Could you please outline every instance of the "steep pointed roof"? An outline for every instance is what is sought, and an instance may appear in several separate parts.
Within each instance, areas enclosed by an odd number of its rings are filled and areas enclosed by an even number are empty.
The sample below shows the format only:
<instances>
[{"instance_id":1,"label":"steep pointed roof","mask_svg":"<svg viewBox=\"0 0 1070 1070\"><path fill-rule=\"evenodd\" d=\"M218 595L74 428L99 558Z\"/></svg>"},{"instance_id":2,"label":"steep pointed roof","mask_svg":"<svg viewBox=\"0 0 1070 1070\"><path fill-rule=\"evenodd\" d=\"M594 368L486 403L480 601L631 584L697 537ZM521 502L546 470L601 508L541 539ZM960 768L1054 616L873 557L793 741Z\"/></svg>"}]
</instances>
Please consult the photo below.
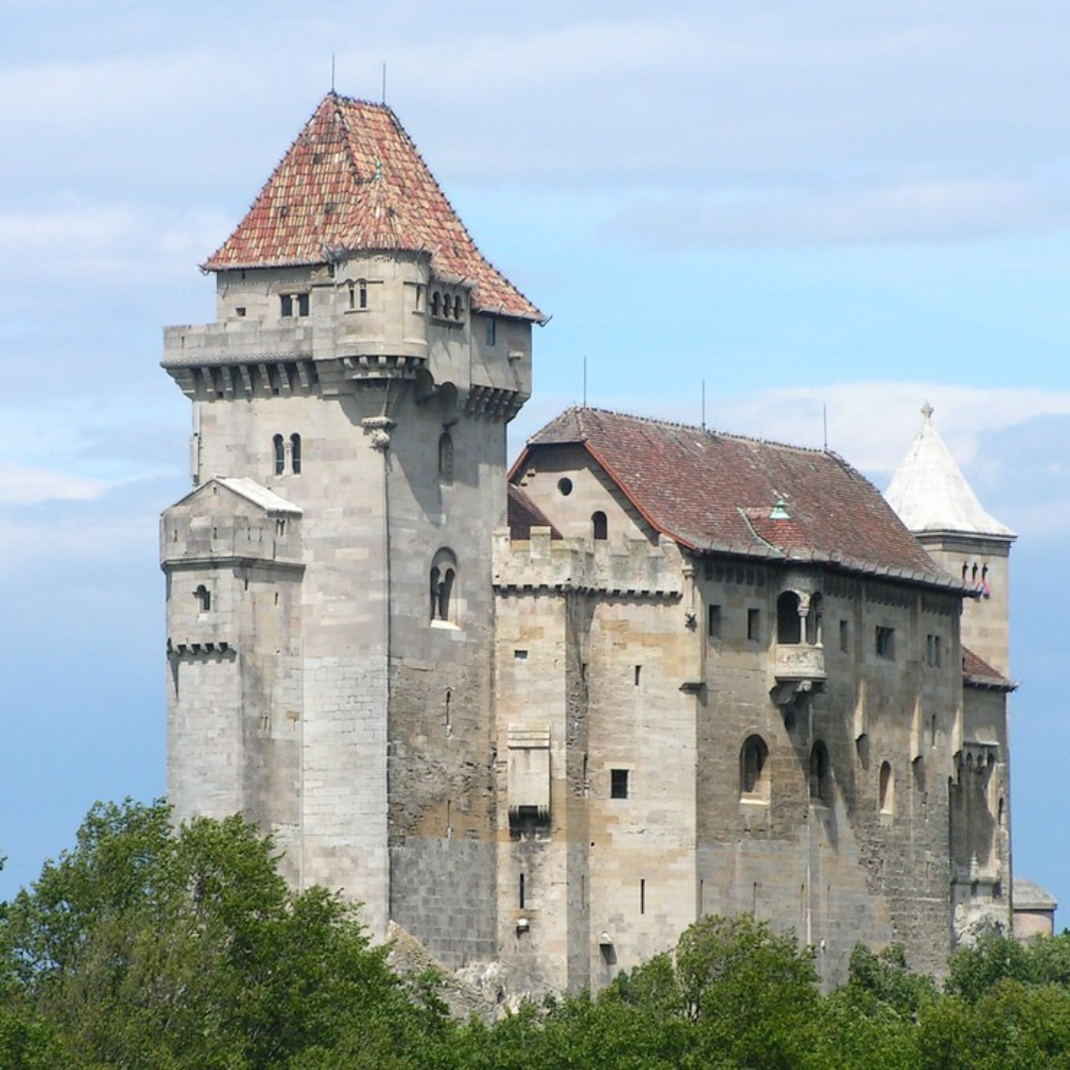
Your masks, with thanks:
<instances>
[{"instance_id":1,"label":"steep pointed roof","mask_svg":"<svg viewBox=\"0 0 1070 1070\"><path fill-rule=\"evenodd\" d=\"M931 406L926 403L922 410L923 420L922 427L887 489L885 497L907 527L916 534L943 532L984 535L1013 540L1016 534L985 511L948 448L933 426Z\"/></svg>"},{"instance_id":2,"label":"steep pointed roof","mask_svg":"<svg viewBox=\"0 0 1070 1070\"><path fill-rule=\"evenodd\" d=\"M532 458L542 450L563 445L581 445L607 473L653 528L691 549L801 562L825 563L848 570L961 591L961 583L938 568L869 481L834 453L713 432L705 429L578 406L566 411L532 437L514 466L509 479L519 482Z\"/></svg>"},{"instance_id":3,"label":"steep pointed roof","mask_svg":"<svg viewBox=\"0 0 1070 1070\"><path fill-rule=\"evenodd\" d=\"M322 264L351 251L405 251L430 253L433 270L441 277L473 284L472 303L477 309L539 322L543 315L482 255L393 112L387 106L342 97L331 92L324 98L258 195L248 213L228 239L203 265L204 270L217 270Z\"/></svg>"}]
</instances>

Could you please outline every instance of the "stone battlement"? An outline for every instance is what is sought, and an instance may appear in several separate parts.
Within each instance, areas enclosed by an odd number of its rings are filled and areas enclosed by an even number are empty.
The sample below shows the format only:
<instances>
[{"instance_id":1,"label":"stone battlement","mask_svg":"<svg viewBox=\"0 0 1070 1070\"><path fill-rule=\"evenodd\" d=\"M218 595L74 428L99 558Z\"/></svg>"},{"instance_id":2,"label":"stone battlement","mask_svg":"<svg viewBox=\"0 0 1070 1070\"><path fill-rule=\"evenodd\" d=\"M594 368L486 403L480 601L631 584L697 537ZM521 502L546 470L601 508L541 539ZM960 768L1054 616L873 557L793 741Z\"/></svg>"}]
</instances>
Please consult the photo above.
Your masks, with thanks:
<instances>
[{"instance_id":1,"label":"stone battlement","mask_svg":"<svg viewBox=\"0 0 1070 1070\"><path fill-rule=\"evenodd\" d=\"M493 584L499 590L556 590L589 591L610 594L668 598L679 598L683 591L682 558L674 542L661 538L654 546L646 538L624 538L623 544L598 541L587 538L552 539L550 527L532 527L529 540L513 540L507 528L495 531L493 538Z\"/></svg>"}]
</instances>

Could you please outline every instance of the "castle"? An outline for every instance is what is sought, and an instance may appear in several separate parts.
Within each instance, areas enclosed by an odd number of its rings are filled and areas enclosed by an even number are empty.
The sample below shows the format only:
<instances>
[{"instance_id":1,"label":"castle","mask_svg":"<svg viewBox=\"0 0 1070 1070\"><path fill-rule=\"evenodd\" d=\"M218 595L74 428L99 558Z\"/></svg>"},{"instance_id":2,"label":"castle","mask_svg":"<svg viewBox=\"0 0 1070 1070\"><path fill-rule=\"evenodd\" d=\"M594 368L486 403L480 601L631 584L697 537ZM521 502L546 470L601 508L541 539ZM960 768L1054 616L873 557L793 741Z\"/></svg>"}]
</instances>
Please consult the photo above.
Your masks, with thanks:
<instances>
[{"instance_id":1,"label":"castle","mask_svg":"<svg viewBox=\"0 0 1070 1070\"><path fill-rule=\"evenodd\" d=\"M912 967L939 972L958 934L988 922L1009 926L1011 873L1007 732L1009 531L983 511L926 415L920 435L889 493L891 503L837 455L588 408L569 409L534 436L508 471L505 427L531 394L532 327L543 314L482 256L391 110L331 93L320 103L234 232L203 266L216 277L217 322L167 328L163 366L193 403L192 491L163 514L160 550L167 583L168 791L178 817L243 812L273 834L294 885L323 884L363 903L363 919L380 938L393 920L448 966L499 960L518 990L601 988L615 973L667 948L702 913L752 911L813 944L826 983L842 981L853 943L903 941Z\"/></svg>"}]
</instances>

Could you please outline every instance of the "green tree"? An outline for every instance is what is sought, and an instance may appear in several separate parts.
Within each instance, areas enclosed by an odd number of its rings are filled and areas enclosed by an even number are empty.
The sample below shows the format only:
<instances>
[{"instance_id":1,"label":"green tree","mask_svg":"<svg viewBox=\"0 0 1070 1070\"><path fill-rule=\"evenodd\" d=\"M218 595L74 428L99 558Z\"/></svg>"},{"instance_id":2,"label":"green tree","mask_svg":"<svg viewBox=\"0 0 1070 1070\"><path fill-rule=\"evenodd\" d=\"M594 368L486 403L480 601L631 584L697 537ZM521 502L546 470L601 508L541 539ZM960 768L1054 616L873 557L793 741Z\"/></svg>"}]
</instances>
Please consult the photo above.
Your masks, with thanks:
<instances>
[{"instance_id":1,"label":"green tree","mask_svg":"<svg viewBox=\"0 0 1070 1070\"><path fill-rule=\"evenodd\" d=\"M673 956L659 956L620 979L615 986L618 996L646 1010L667 1029L677 1029L681 1020L692 1027L664 1044L665 1051L675 1051L686 1065L776 1068L802 1066L816 1041L819 998L811 950L798 950L793 932L781 933L745 914L731 918L709 915L689 927L680 937Z\"/></svg>"},{"instance_id":2,"label":"green tree","mask_svg":"<svg viewBox=\"0 0 1070 1070\"><path fill-rule=\"evenodd\" d=\"M129 801L120 806L97 804L79 829L75 848L45 866L37 883L10 903L0 921L0 969L9 982L10 1006L30 1014L29 1023L47 1023L75 1066L227 1067L300 1065L307 1056L319 1059L305 1065L331 1065L332 1053L347 1052L343 1066L413 1066L425 1064L436 1038L445 1045L450 1027L438 1005L416 1005L386 964L384 948L372 948L352 909L319 887L293 894L278 873L270 842L238 817L220 821L197 819L175 830L166 803L143 806Z\"/></svg>"}]
</instances>

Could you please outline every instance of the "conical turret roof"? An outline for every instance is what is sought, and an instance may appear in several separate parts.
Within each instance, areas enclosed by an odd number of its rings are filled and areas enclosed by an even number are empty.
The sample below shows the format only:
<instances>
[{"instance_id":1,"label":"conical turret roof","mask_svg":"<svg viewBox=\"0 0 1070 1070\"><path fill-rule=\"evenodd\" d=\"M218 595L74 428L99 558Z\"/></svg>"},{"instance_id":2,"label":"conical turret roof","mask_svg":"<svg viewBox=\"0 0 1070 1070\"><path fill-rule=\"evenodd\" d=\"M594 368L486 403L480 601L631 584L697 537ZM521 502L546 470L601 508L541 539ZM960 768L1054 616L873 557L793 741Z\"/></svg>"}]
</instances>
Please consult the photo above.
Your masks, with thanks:
<instances>
[{"instance_id":1,"label":"conical turret roof","mask_svg":"<svg viewBox=\"0 0 1070 1070\"><path fill-rule=\"evenodd\" d=\"M405 251L429 253L434 272L443 279L472 284L472 303L476 309L528 320L542 320L542 315L480 252L394 113L386 106L329 94L325 97L285 155L232 235L203 265L204 270L219 270L323 264L353 251Z\"/></svg>"},{"instance_id":2,"label":"conical turret roof","mask_svg":"<svg viewBox=\"0 0 1070 1070\"><path fill-rule=\"evenodd\" d=\"M990 515L983 507L948 448L933 426L931 406L927 404L922 408L923 420L922 427L893 478L885 494L886 499L909 530L916 534L942 532L985 535L1008 539L1017 537L1013 531Z\"/></svg>"}]
</instances>

